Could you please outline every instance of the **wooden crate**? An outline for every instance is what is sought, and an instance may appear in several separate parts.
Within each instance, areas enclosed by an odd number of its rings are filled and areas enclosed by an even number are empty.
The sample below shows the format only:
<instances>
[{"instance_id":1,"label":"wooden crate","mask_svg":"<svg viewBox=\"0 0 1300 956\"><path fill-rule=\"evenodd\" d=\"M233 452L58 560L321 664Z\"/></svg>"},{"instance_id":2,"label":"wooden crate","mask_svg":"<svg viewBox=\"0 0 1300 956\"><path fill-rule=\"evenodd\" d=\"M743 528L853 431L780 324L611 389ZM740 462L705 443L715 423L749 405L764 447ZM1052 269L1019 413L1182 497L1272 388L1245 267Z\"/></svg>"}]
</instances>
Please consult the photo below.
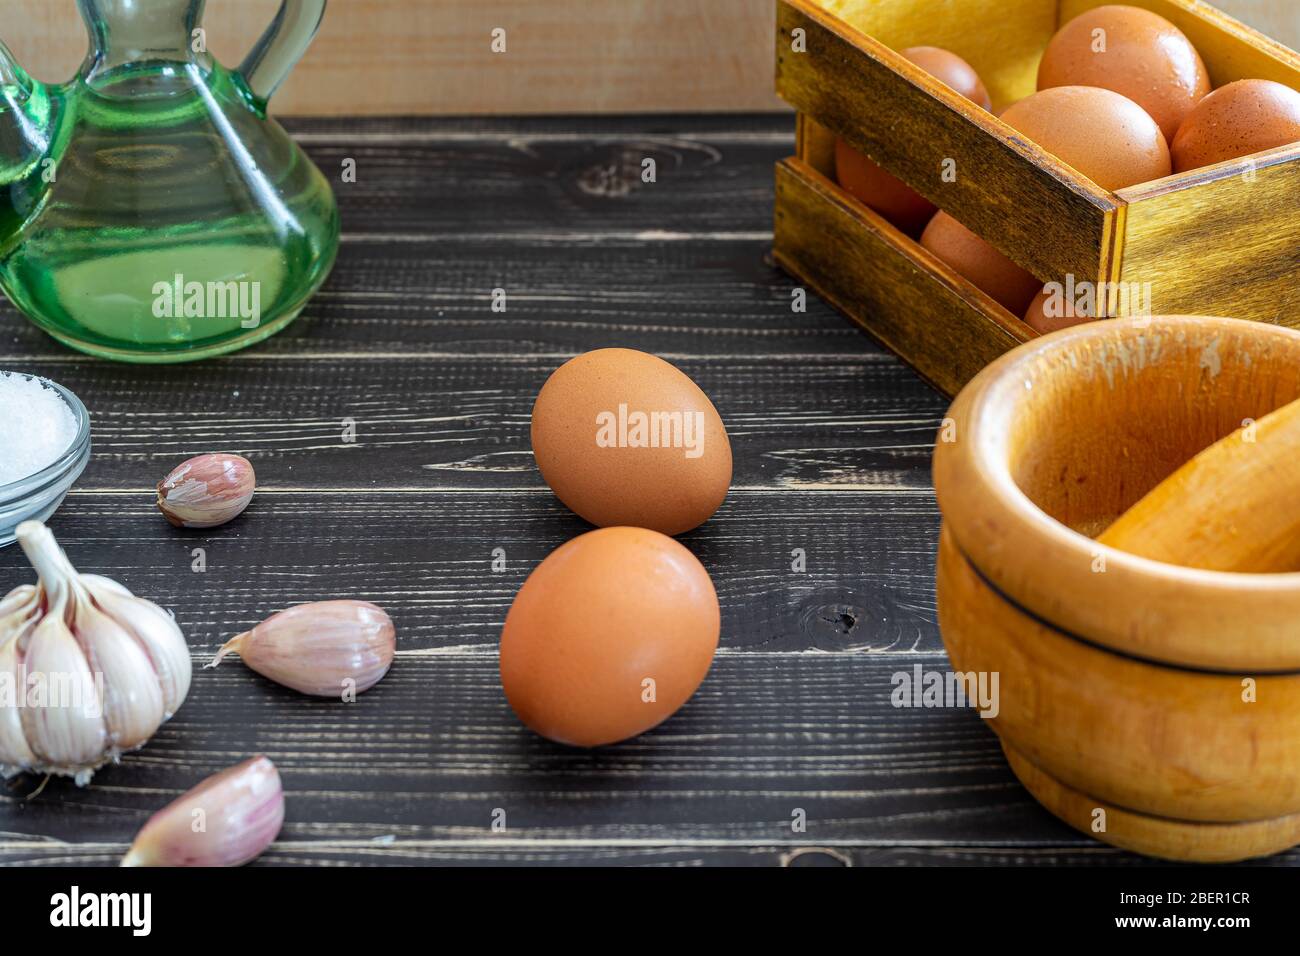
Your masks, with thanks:
<instances>
[{"instance_id":1,"label":"wooden crate","mask_svg":"<svg viewBox=\"0 0 1300 956\"><path fill-rule=\"evenodd\" d=\"M1074 279L1107 285L1107 315L1124 315L1131 302L1119 290L1149 284L1151 312L1226 315L1300 327L1300 143L1111 193L1099 187L894 52L920 44L946 47L967 59L986 81L996 111L1035 91L1038 60L1058 26L1104 0L880 0L856 6L852 25L812 0L777 0L776 81L778 94L798 110L796 155L777 165L774 253L779 264L866 328L941 390L951 395L991 359L1035 335L1029 327L834 183L833 143L837 134L1046 282ZM1200 50L1216 87L1240 78L1267 78L1300 89L1300 55L1197 0L1127 0L1172 20ZM937 172L954 160L957 175L948 182Z\"/></svg>"}]
</instances>

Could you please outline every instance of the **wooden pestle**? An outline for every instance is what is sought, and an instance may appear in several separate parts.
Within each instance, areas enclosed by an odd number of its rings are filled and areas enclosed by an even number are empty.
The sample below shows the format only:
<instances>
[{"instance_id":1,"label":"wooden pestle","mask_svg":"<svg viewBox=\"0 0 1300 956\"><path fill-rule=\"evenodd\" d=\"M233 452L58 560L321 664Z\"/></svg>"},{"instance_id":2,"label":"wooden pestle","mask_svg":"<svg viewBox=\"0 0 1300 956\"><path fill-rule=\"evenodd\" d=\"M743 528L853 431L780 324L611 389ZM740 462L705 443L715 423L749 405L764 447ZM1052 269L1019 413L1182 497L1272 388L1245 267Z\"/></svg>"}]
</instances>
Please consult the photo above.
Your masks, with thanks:
<instances>
[{"instance_id":1,"label":"wooden pestle","mask_svg":"<svg viewBox=\"0 0 1300 956\"><path fill-rule=\"evenodd\" d=\"M1264 573L1300 571L1300 399L1274 411L1203 450L1146 494L1097 538L1098 542L1127 552L1168 563L1209 570Z\"/></svg>"}]
</instances>

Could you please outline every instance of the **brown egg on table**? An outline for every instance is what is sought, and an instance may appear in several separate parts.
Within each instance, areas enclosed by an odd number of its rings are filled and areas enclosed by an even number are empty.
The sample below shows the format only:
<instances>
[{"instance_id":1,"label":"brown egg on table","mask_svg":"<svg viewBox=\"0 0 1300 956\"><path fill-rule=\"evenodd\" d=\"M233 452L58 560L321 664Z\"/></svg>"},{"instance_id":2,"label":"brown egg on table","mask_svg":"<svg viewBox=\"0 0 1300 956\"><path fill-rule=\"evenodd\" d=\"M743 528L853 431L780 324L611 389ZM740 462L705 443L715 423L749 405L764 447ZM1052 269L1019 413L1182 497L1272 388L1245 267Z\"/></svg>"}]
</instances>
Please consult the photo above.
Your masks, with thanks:
<instances>
[{"instance_id":1,"label":"brown egg on table","mask_svg":"<svg viewBox=\"0 0 1300 956\"><path fill-rule=\"evenodd\" d=\"M1167 141L1171 141L1182 123L1197 103L1211 91L1210 78L1204 62L1192 43L1174 24L1153 12L1128 5L1106 5L1084 12L1067 23L1054 35L1039 66L1038 89L1072 86L1104 88L1123 95L1137 103L1156 121Z\"/></svg>"},{"instance_id":2,"label":"brown egg on table","mask_svg":"<svg viewBox=\"0 0 1300 956\"><path fill-rule=\"evenodd\" d=\"M670 537L642 528L614 527L588 532L558 547L527 578L509 610L500 641L500 676L507 701L523 723L541 736L570 746L595 747L631 738L666 720L694 694L709 670L720 635L720 608L709 574L689 550Z\"/></svg>"},{"instance_id":3,"label":"brown egg on table","mask_svg":"<svg viewBox=\"0 0 1300 956\"><path fill-rule=\"evenodd\" d=\"M1068 299L1064 286L1060 283L1049 283L1036 295L1024 314L1024 321L1040 334L1046 334L1094 320L1095 309L1086 304Z\"/></svg>"},{"instance_id":4,"label":"brown egg on table","mask_svg":"<svg viewBox=\"0 0 1300 956\"><path fill-rule=\"evenodd\" d=\"M1040 91L1022 100L1004 112L1000 118L1025 137L1107 190L1116 190L1169 176L1172 169L1169 148L1157 123L1134 101L1113 91L1094 87L1066 86Z\"/></svg>"},{"instance_id":5,"label":"brown egg on table","mask_svg":"<svg viewBox=\"0 0 1300 956\"><path fill-rule=\"evenodd\" d=\"M1300 92L1277 82L1258 79L1244 79L1225 85L1202 100L1186 119L1174 140L1172 150L1174 171L1179 172L1216 164L1300 141Z\"/></svg>"},{"instance_id":6,"label":"brown egg on table","mask_svg":"<svg viewBox=\"0 0 1300 956\"><path fill-rule=\"evenodd\" d=\"M707 520L724 501L732 476L732 455L724 424L710 400L688 376L659 357L631 349L605 348L579 355L556 370L543 385L533 408L531 430L533 452L542 477L567 507L596 526L625 525L648 528L670 535L685 532Z\"/></svg>"},{"instance_id":7,"label":"brown egg on table","mask_svg":"<svg viewBox=\"0 0 1300 956\"><path fill-rule=\"evenodd\" d=\"M1015 316L1023 315L1028 304L1042 287L1042 283L1031 274L948 214L941 211L933 218L921 237L921 245L987 294Z\"/></svg>"},{"instance_id":8,"label":"brown egg on table","mask_svg":"<svg viewBox=\"0 0 1300 956\"><path fill-rule=\"evenodd\" d=\"M938 209L935 205L841 139L837 138L835 148L836 180L840 186L903 231L913 235L918 234ZM983 109L990 110L992 104L986 88L973 68L962 57L937 47L920 46L901 50L901 55Z\"/></svg>"}]
</instances>

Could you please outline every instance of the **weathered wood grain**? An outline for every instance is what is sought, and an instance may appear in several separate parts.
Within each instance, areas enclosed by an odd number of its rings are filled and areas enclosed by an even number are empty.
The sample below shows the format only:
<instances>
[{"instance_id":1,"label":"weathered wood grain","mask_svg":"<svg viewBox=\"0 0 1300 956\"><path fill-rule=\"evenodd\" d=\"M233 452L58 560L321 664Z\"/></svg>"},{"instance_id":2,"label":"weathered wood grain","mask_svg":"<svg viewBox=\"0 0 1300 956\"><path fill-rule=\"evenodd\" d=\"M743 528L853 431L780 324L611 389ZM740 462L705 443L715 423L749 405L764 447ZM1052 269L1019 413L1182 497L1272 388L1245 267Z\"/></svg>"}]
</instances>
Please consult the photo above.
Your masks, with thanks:
<instances>
[{"instance_id":1,"label":"weathered wood grain","mask_svg":"<svg viewBox=\"0 0 1300 956\"><path fill-rule=\"evenodd\" d=\"M0 367L42 371L72 385L94 414L94 458L52 525L80 568L111 575L174 611L201 665L229 634L293 602L362 592L391 609L400 637L394 672L353 706L306 699L272 685L234 661L196 673L192 698L149 745L81 790L57 780L29 803L30 777L0 789L0 864L114 864L147 815L209 773L259 750L276 759L289 793L287 829L263 864L623 864L668 865L1142 864L1073 833L1038 807L1013 778L989 729L970 711L893 709L888 694L898 670L946 667L933 621L934 508L927 450L946 402L820 301L790 312L791 280L766 264L773 164L791 150L791 118L317 121L293 125L319 160L357 151L362 175L353 191L337 185L347 235L336 272L304 321L258 348L197 366L132 368L73 355L0 308ZM736 485L719 514L683 540L711 570L724 610L722 649L701 693L672 721L631 743L590 754L552 746L523 730L498 686L494 644L510 600L527 571L552 548L587 527L557 504L528 462L527 415L546 372L573 352L612 343L663 352L701 382L727 420L736 457ZM239 521L209 533L172 530L155 512L151 486L180 456L221 446L254 456L264 489ZM684 162L654 188L582 190L583 175L640 142L677 143ZM528 305L493 316L482 291L502 282ZM18 551L0 551L0 590L31 577ZM505 834L488 830L495 807L507 810ZM357 442L341 441L342 417L357 421ZM808 812L807 832L792 832L794 809ZM494 547L505 549L506 571L490 571ZM806 571L792 569L793 549L805 549ZM193 571L194 547L204 548L206 571Z\"/></svg>"},{"instance_id":2,"label":"weathered wood grain","mask_svg":"<svg viewBox=\"0 0 1300 956\"><path fill-rule=\"evenodd\" d=\"M1035 333L917 244L800 160L792 159L777 165L777 180L775 252L778 262L899 354L940 390L951 396L990 361Z\"/></svg>"},{"instance_id":3,"label":"weathered wood grain","mask_svg":"<svg viewBox=\"0 0 1300 956\"><path fill-rule=\"evenodd\" d=\"M286 829L264 864L378 863L818 863L1143 863L1139 857L1103 850L1040 810L1011 777L994 736L970 710L893 708L888 701L893 672L940 665L933 655L817 654L721 655L696 698L674 718L630 744L589 752L569 750L535 738L516 722L499 691L495 654L400 655L390 676L350 706L303 698L228 664L197 674L190 701L144 750L101 772L87 790L54 780L35 802L20 802L31 781L11 789L0 834L0 862L113 864L150 811L202 777L253 750L271 756L283 775L287 802ZM496 809L505 810L505 831L490 830ZM819 849L830 859L784 860ZM801 809L808 823L803 833L790 826ZM1269 862L1297 862L1294 853Z\"/></svg>"},{"instance_id":4,"label":"weathered wood grain","mask_svg":"<svg viewBox=\"0 0 1300 956\"><path fill-rule=\"evenodd\" d=\"M322 710L231 663L196 675L194 697L149 746L81 792L56 781L34 802L19 799L35 782L24 779L0 806L0 861L112 863L146 814L208 772L255 750L268 750L291 781L289 827L269 862L774 862L798 844L789 827L792 794L809 795L826 808L825 835L891 848L894 820L913 827L906 766L920 759L953 783L933 821L959 843L960 819L1014 817L1000 802L1023 800L977 717L940 732L969 738L974 769L915 752L885 723L874 745L854 730L871 708L841 659L879 668L895 658L940 664L930 588L936 514L926 486L927 448L945 402L820 303L791 312L789 279L763 262L770 238L771 163L791 149L791 119L656 121L383 122L298 124L310 152L355 147L370 138L392 152L341 196L347 239L331 283L295 328L252 351L193 366L131 369L66 352L6 310L4 362L68 382L93 410L95 454L52 525L81 568L107 573L174 610L201 664L229 634L292 602L363 592L392 611L402 643L398 667L353 710ZM728 421L736 454L736 486L720 514L684 541L711 567L728 623L713 690L697 699L696 724L595 756L550 747L521 729L498 691L494 647L508 605L524 576L550 549L585 529L542 485L530 460L527 426L532 399L548 372L576 350L628 343L669 355L707 388ZM211 535L175 531L156 515L151 487L170 463L218 444L254 458L263 489L244 517ZM660 189L584 191L575 184L633 142L687 143L677 174L661 163ZM851 761L836 769L817 754L885 752L902 773L893 803L862 802ZM0 551L0 588L31 577L18 551ZM508 809L512 842L492 841L480 811ZM484 292L502 282L522 303L494 316ZM395 197L424 178L436 184L411 213ZM877 816L872 836L854 836L855 818ZM428 222L444 206L451 226L435 236ZM342 441L343 417L355 418L356 442ZM506 571L490 571L495 547L505 549ZM206 570L193 571L194 547L203 548ZM800 547L808 569L790 567ZM764 724L779 710L785 727Z\"/></svg>"},{"instance_id":5,"label":"weathered wood grain","mask_svg":"<svg viewBox=\"0 0 1300 956\"><path fill-rule=\"evenodd\" d=\"M577 232L634 236L640 230L697 235L765 233L771 229L763 208L772 184L737 174L782 142L793 144L793 118L766 120L700 117L669 120L652 117L622 118L598 125L577 116L544 122L465 120L433 128L408 121L285 121L285 125L332 180L342 209L344 234L401 234L405 243L426 236L483 242L500 235L519 241L534 237L549 244ZM356 182L340 181L343 159L356 160ZM645 161L653 160L653 181L643 179Z\"/></svg>"},{"instance_id":6,"label":"weathered wood grain","mask_svg":"<svg viewBox=\"0 0 1300 956\"><path fill-rule=\"evenodd\" d=\"M287 804L281 845L266 862L399 862L498 859L597 861L613 857L650 862L720 854L727 860L772 847L763 863L777 863L779 854L810 846L857 850L1082 851L1090 844L1039 809L1012 778L994 736L975 713L964 709L894 709L889 702L894 672L943 665L933 654L813 653L722 654L692 702L666 723L626 745L581 752L542 741L518 724L501 694L494 651L429 654L400 653L391 674L353 705L309 699L269 683L233 662L197 673L189 701L145 749L100 772L86 790L56 779L35 802L20 802L35 781L22 781L0 806L0 861L113 863L149 812L204 776L255 751L269 755L283 774ZM505 810L505 832L492 833L493 810ZM801 809L808 820L804 833L791 827Z\"/></svg>"},{"instance_id":7,"label":"weathered wood grain","mask_svg":"<svg viewBox=\"0 0 1300 956\"><path fill-rule=\"evenodd\" d=\"M836 181L835 154L836 136L806 113L796 113L796 144L795 157L831 181Z\"/></svg>"},{"instance_id":8,"label":"weathered wood grain","mask_svg":"<svg viewBox=\"0 0 1300 956\"><path fill-rule=\"evenodd\" d=\"M176 463L214 447L253 458L266 488L543 488L530 456L529 425L532 404L546 377L568 357L567 351L523 355L500 343L495 351L474 355L416 350L409 354L283 359L267 355L174 368L110 366L91 360L22 362L21 369L54 378L84 397L108 388L112 397L92 405L92 461L79 486L87 488L150 490ZM896 364L867 356L820 355L728 356L725 352L711 356L665 354L712 395L736 446L735 486L753 488L875 490L926 488L925 462L945 404ZM592 347L625 343L611 337L592 337Z\"/></svg>"},{"instance_id":9,"label":"weathered wood grain","mask_svg":"<svg viewBox=\"0 0 1300 956\"><path fill-rule=\"evenodd\" d=\"M1153 314L1197 314L1227 316L1300 327L1300 164L1300 144L1190 173L1170 180L1121 191L1120 196L1128 203L1120 282L1131 287L1150 285L1150 307Z\"/></svg>"},{"instance_id":10,"label":"weathered wood grain","mask_svg":"<svg viewBox=\"0 0 1300 956\"><path fill-rule=\"evenodd\" d=\"M174 612L196 654L210 656L226 639L290 604L355 594L381 604L394 616L403 651L435 652L495 647L506 612L524 578L551 550L590 527L565 509L545 487L467 490L418 489L278 490L273 465L254 457L264 487L238 521L211 532L173 529L158 514L148 487L113 493L75 490L49 524L81 571L109 575ZM938 516L928 490L787 491L756 488L733 490L716 517L682 539L711 572L723 611L727 651L939 652L932 588ZM0 551L0 594L33 577L17 547ZM503 550L504 570L493 571L494 549ZM805 570L795 570L795 549L802 549ZM195 571L195 549L202 549L202 570Z\"/></svg>"},{"instance_id":11,"label":"weathered wood grain","mask_svg":"<svg viewBox=\"0 0 1300 956\"><path fill-rule=\"evenodd\" d=\"M777 89L783 99L841 137L1045 281L1069 274L1099 282L1112 274L1112 236L1118 204L1113 195L1011 131L1004 124L875 39L822 10L813 0L779 0L776 37ZM794 30L804 31L807 48L803 53L792 48ZM944 172L955 161L955 176Z\"/></svg>"},{"instance_id":12,"label":"weathered wood grain","mask_svg":"<svg viewBox=\"0 0 1300 956\"><path fill-rule=\"evenodd\" d=\"M550 846L536 840L524 846L506 839L473 842L390 840L387 835L369 840L315 840L273 845L258 863L267 866L490 866L817 867L1087 867L1170 868L1171 864L1140 857L1101 844L1059 845L1048 842L1041 846L939 843L935 845L751 844L739 846L708 842L660 844L638 842L585 844L577 841ZM0 850L0 865L43 866L116 866L126 848L125 844L23 843ZM1294 851L1241 865L1252 867L1280 867L1300 865L1300 854Z\"/></svg>"},{"instance_id":13,"label":"weathered wood grain","mask_svg":"<svg viewBox=\"0 0 1300 956\"><path fill-rule=\"evenodd\" d=\"M676 237L577 237L549 243L528 238L485 242L396 242L345 237L341 259L320 293L309 302L300 319L251 353L238 353L230 362L261 362L270 357L310 358L338 365L368 356L473 355L511 353L568 356L600 344L613 343L676 356L825 354L833 358L863 355L863 336L824 303L808 301L806 314L792 311L793 280L763 260L771 244L770 199L763 238L681 240ZM48 337L20 318L7 302L0 302L0 364L10 368L37 354L65 364L82 360L50 343ZM493 311L493 289L504 291L506 312ZM878 352L869 361L886 361Z\"/></svg>"},{"instance_id":14,"label":"weathered wood grain","mask_svg":"<svg viewBox=\"0 0 1300 956\"><path fill-rule=\"evenodd\" d=\"M343 253L325 287L291 328L234 361L259 361L268 354L329 355L339 365L356 353L576 353L599 341L676 354L783 354L815 352L861 356L863 337L821 302L809 301L807 313L792 312L790 280L764 260L771 241L771 161L792 149L793 118L685 117L676 122L650 117L637 119L457 120L434 125L411 120L297 121L287 124L334 182L344 228ZM75 360L0 301L0 364L11 368L33 354ZM358 182L340 183L337 175L344 155L358 160ZM657 158L657 183L642 183L640 157ZM505 290L507 312L492 312L492 290Z\"/></svg>"}]
</instances>

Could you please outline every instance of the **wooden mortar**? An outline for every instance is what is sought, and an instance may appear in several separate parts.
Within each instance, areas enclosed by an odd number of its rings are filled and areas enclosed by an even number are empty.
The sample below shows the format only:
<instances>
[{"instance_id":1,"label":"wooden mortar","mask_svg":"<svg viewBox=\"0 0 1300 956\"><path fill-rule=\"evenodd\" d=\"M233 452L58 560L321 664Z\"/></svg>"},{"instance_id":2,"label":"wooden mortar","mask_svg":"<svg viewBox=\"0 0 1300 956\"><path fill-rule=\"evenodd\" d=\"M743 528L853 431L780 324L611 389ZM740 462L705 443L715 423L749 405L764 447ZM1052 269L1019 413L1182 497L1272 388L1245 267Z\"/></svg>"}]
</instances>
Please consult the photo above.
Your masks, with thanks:
<instances>
[{"instance_id":1,"label":"wooden mortar","mask_svg":"<svg viewBox=\"0 0 1300 956\"><path fill-rule=\"evenodd\" d=\"M1227 572L1180 566L1121 551L1093 538L1189 460L1242 425L1300 398L1300 333L1274 326L1216 318L1162 317L1089 323L1028 343L990 365L956 398L936 449L933 475L943 518L937 576L939 623L955 670L999 672L1001 697L994 725L1017 775L1040 801L1072 825L1110 843L1157 856L1189 860L1233 860L1275 852L1300 841L1300 574Z\"/></svg>"}]
</instances>

